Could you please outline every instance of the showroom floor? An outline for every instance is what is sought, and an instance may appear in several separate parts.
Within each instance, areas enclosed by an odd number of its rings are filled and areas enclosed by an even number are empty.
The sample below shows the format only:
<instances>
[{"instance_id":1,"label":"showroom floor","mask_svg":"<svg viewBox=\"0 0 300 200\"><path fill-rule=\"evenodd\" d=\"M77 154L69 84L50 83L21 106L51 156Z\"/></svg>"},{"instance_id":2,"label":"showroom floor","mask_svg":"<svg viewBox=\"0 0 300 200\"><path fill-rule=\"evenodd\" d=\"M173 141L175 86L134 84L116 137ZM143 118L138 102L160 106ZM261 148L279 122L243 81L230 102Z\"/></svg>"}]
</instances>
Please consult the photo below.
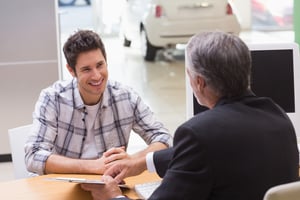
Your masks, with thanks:
<instances>
[{"instance_id":1,"label":"showroom floor","mask_svg":"<svg viewBox=\"0 0 300 200\"><path fill-rule=\"evenodd\" d=\"M160 52L157 58L156 62L151 63L143 61L140 53L138 44L133 44L131 48L126 48L122 46L122 41L117 37L104 37L103 39L107 50L109 69L109 75L111 79L119 81L130 86L138 92L146 103L149 105L159 120L161 120L170 131L173 134L177 126L186 120L185 83L184 58L183 60L184 51L180 49L173 51L166 56L164 52ZM294 40L293 32L288 31L280 32L256 32L242 32L240 36L247 42L289 42ZM0 181L14 180L12 163L8 162L9 163L0 163ZM130 153L136 150L144 147L144 143L137 136L130 139L129 151ZM67 37L69 33L62 33L61 37L62 41ZM63 70L63 78L69 78L65 70Z\"/></svg>"}]
</instances>

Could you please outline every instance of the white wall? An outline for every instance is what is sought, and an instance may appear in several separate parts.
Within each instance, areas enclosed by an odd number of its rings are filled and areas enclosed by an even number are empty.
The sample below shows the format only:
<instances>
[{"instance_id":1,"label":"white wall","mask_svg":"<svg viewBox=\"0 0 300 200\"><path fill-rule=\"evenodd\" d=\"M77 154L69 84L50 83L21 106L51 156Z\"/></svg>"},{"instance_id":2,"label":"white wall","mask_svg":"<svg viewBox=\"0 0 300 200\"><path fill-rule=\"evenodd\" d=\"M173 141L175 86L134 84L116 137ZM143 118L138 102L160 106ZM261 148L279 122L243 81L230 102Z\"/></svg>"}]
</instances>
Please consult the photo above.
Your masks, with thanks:
<instances>
[{"instance_id":1,"label":"white wall","mask_svg":"<svg viewBox=\"0 0 300 200\"><path fill-rule=\"evenodd\" d=\"M10 152L8 137L8 129L23 125L32 123L32 113L37 99L41 89L46 87L59 78L58 61L59 59L58 48L57 4L56 0L9 0L5 1L0 1L0 89L1 93L0 108L1 112L0 117L0 154L9 154Z\"/></svg>"}]
</instances>

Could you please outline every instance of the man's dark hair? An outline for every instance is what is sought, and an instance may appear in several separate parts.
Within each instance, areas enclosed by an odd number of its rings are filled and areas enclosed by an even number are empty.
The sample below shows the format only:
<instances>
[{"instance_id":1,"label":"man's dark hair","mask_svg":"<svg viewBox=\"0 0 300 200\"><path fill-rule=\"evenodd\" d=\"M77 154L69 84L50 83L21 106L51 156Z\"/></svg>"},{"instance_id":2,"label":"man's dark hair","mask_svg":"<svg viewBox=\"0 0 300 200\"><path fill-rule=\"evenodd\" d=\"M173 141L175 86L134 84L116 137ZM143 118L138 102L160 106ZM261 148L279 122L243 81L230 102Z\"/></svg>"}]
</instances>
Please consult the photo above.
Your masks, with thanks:
<instances>
[{"instance_id":1,"label":"man's dark hair","mask_svg":"<svg viewBox=\"0 0 300 200\"><path fill-rule=\"evenodd\" d=\"M63 50L66 60L69 66L76 72L75 68L78 56L80 53L92 50L99 49L100 49L106 61L106 53L104 45L101 39L98 34L90 30L79 30L70 36L64 45Z\"/></svg>"}]
</instances>

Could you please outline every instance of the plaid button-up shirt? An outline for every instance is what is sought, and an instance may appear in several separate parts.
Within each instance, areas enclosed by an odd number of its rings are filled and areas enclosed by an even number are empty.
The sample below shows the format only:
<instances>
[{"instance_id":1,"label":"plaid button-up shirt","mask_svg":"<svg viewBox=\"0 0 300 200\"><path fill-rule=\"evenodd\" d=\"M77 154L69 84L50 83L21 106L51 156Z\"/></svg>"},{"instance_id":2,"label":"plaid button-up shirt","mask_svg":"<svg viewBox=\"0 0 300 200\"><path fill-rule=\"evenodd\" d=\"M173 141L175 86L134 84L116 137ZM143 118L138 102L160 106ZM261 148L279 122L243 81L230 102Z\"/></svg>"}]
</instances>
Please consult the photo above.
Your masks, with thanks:
<instances>
[{"instance_id":1,"label":"plaid button-up shirt","mask_svg":"<svg viewBox=\"0 0 300 200\"><path fill-rule=\"evenodd\" d=\"M85 106L81 98L77 85L77 79L63 81L58 81L51 86L42 91L36 104L33 116L33 125L30 136L25 146L25 161L29 171L39 174L44 174L45 163L50 154L57 154L72 158L81 158L85 138L87 134L84 120L86 115ZM140 135L147 144L155 142L161 142L169 146L171 145L171 136L161 123L157 121L149 108L142 100L139 95L130 88L124 86L117 82L108 81L107 86L104 92L94 126L96 131L95 140L98 156L101 157L103 153L110 148L123 146L127 147L131 130Z\"/></svg>"}]
</instances>

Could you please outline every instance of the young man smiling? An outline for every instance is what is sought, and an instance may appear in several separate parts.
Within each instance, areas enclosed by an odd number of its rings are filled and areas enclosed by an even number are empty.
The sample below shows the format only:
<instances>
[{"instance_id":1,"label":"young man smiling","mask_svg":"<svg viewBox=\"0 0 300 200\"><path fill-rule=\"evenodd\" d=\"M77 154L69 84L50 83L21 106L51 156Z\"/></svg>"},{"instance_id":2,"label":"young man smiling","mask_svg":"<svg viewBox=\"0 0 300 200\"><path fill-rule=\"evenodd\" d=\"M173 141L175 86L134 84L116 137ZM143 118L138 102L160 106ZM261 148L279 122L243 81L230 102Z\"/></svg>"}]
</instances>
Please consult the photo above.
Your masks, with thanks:
<instances>
[{"instance_id":1,"label":"young man smiling","mask_svg":"<svg viewBox=\"0 0 300 200\"><path fill-rule=\"evenodd\" d=\"M170 147L171 141L171 136L161 123L157 121L149 108L132 89L114 81L108 80L108 72L105 47L100 38L95 32L88 30L79 30L69 37L63 48L64 54L67 61L67 68L74 79L63 81L58 81L42 91L36 104L33 116L33 127L29 138L25 146L25 160L28 171L39 174L58 173L82 173L103 174L108 167L121 162L144 162L146 153ZM145 149L132 155L127 154L126 150L131 130L139 134L149 146Z\"/></svg>"}]
</instances>

